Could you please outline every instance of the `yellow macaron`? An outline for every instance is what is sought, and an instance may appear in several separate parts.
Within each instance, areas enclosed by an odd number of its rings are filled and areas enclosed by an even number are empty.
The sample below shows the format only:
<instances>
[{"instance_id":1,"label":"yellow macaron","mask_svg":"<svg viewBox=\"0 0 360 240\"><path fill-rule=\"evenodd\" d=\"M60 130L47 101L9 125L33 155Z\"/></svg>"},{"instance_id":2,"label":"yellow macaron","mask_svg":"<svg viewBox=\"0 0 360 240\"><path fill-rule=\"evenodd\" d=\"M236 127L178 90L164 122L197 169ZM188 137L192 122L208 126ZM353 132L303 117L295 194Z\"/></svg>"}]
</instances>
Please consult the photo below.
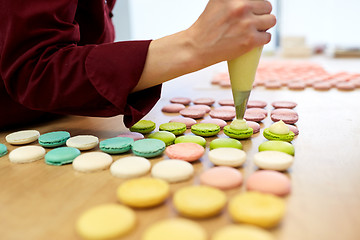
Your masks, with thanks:
<instances>
[{"instance_id":1,"label":"yellow macaron","mask_svg":"<svg viewBox=\"0 0 360 240\"><path fill-rule=\"evenodd\" d=\"M284 215L285 211L285 203L283 199L274 195L257 192L246 192L235 195L229 202L228 210L233 220L236 222L246 223L255 225L266 228L270 228L276 226L280 222Z\"/></svg>"},{"instance_id":2,"label":"yellow macaron","mask_svg":"<svg viewBox=\"0 0 360 240\"><path fill-rule=\"evenodd\" d=\"M175 218L171 219L168 219L157 222L146 229L143 236L142 235L142 240L169 240L167 239L176 240L204 240L208 239L206 231L197 223L191 220L180 218Z\"/></svg>"},{"instance_id":3,"label":"yellow macaron","mask_svg":"<svg viewBox=\"0 0 360 240\"><path fill-rule=\"evenodd\" d=\"M135 212L131 209L125 206L117 204L103 204L90 209L84 212L78 219L76 223L76 230L79 235L84 239L92 240L95 239L99 240L106 239L112 239L120 237L126 234L132 230L136 224L136 217Z\"/></svg>"},{"instance_id":4,"label":"yellow macaron","mask_svg":"<svg viewBox=\"0 0 360 240\"><path fill-rule=\"evenodd\" d=\"M204 218L211 217L220 213L220 212L224 207L226 203L227 199L225 193L213 187L200 185L201 186L190 186L182 188L175 193L173 197L173 202L175 207L180 214L184 216L198 218Z\"/></svg>"},{"instance_id":5,"label":"yellow macaron","mask_svg":"<svg viewBox=\"0 0 360 240\"><path fill-rule=\"evenodd\" d=\"M241 239L248 240L275 240L275 237L269 232L261 228L255 226L249 225L238 225L232 224L221 228L214 233L211 239L212 240L237 240Z\"/></svg>"},{"instance_id":6,"label":"yellow macaron","mask_svg":"<svg viewBox=\"0 0 360 240\"><path fill-rule=\"evenodd\" d=\"M117 196L120 202L132 207L142 208L151 207L155 206L160 204L166 200L170 193L170 189L169 184L165 181L161 179L152 178L148 177L144 177L140 178L131 179L125 182L118 187L117 192Z\"/></svg>"}]
</instances>

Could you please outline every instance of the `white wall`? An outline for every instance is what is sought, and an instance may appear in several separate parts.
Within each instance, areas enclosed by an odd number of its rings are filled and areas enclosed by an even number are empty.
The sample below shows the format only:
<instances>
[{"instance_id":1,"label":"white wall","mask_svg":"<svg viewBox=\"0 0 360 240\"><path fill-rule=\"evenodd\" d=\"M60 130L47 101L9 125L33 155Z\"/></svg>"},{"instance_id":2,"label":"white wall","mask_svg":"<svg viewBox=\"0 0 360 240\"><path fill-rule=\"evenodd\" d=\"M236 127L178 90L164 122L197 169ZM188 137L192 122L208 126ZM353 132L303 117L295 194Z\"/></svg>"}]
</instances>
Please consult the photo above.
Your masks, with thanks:
<instances>
[{"instance_id":1,"label":"white wall","mask_svg":"<svg viewBox=\"0 0 360 240\"><path fill-rule=\"evenodd\" d=\"M360 0L272 0L271 1L274 7L274 13L276 13L277 3L281 4L277 27L279 29L282 36L305 36L309 45L323 44L334 45L360 46L360 33L359 29L360 19ZM140 39L155 39L184 29L190 26L197 18L201 13L208 1L206 0L118 0L115 6L114 13L114 20L117 36L117 40ZM276 34L272 29L273 38L272 42L265 48L271 49L275 48Z\"/></svg>"},{"instance_id":2,"label":"white wall","mask_svg":"<svg viewBox=\"0 0 360 240\"><path fill-rule=\"evenodd\" d=\"M360 0L322 0L318 1L314 0L281 0L281 14L280 31L283 36L306 36L307 42L311 45L322 43L325 43L332 46L338 45L345 46L360 46L360 33L359 29L360 19Z\"/></svg>"}]
</instances>

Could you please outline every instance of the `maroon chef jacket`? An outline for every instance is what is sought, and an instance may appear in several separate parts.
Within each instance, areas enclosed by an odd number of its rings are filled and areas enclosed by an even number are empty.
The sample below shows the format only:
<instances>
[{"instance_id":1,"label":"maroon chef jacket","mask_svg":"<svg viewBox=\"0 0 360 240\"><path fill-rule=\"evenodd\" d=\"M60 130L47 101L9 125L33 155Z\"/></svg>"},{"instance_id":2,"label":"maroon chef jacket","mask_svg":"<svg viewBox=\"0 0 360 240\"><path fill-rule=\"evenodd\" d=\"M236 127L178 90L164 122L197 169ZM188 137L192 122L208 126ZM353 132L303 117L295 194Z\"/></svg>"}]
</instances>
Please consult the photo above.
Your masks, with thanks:
<instances>
[{"instance_id":1,"label":"maroon chef jacket","mask_svg":"<svg viewBox=\"0 0 360 240\"><path fill-rule=\"evenodd\" d=\"M147 114L158 100L160 96L161 85L135 93L130 93L138 82L143 70L150 40L142 41L134 41L114 42L114 30L111 20L112 15L111 11L116 0L53 0L0 0L0 130L10 125L25 123L38 119L42 119L48 113L106 117L124 114L124 123L129 126Z\"/></svg>"}]
</instances>

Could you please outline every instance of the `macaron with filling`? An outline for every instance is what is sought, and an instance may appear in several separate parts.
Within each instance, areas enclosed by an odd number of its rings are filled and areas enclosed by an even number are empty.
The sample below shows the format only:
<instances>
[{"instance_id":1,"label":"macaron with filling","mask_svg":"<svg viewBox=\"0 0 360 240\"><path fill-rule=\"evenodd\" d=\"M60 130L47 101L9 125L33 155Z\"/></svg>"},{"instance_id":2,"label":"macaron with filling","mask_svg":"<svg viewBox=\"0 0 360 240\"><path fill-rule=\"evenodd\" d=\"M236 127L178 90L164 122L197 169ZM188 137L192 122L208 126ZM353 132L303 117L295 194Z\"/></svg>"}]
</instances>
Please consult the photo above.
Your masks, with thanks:
<instances>
[{"instance_id":1,"label":"macaron with filling","mask_svg":"<svg viewBox=\"0 0 360 240\"><path fill-rule=\"evenodd\" d=\"M224 127L223 132L224 130L224 134L232 138L239 139L244 139L249 138L251 137L253 133L253 129L252 128L248 126L247 122L244 120L237 119L233 120L231 124Z\"/></svg>"}]
</instances>

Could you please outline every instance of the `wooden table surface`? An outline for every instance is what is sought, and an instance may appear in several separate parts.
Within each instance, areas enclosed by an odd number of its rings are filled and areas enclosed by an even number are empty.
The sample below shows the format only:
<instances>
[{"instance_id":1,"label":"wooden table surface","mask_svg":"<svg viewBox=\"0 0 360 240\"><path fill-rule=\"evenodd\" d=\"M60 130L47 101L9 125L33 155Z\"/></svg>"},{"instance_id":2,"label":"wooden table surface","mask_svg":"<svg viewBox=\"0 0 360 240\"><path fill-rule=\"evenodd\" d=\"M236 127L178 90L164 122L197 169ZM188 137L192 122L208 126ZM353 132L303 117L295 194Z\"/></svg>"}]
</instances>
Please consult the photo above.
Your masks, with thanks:
<instances>
[{"instance_id":1,"label":"wooden table surface","mask_svg":"<svg viewBox=\"0 0 360 240\"><path fill-rule=\"evenodd\" d=\"M360 240L360 89L353 91L339 91L335 89L328 91L318 91L307 89L303 91L269 90L259 87L253 90L250 99L263 100L269 103L278 100L292 100L298 103L296 110L299 116L298 126L300 133L293 142L295 149L295 160L293 166L286 173L291 179L292 193L285 198L287 209L285 217L279 226L270 230L278 240L331 240ZM11 164L7 155L0 158L0 239L10 240L15 239L79 239L74 228L78 216L89 208L106 203L118 203L115 193L117 188L124 180L112 176L108 170L94 173L80 173L73 170L72 165L58 166L47 166L43 160L26 164ZM177 114L163 114L160 107L169 103L169 99L174 96L185 96L193 98L210 96L218 100L232 97L230 90L211 85L210 80L216 71L226 71L225 64L219 64L164 84L162 98L145 119L151 119L158 125L166 122ZM122 122L122 116L107 118L97 118L70 116L39 125L28 126L43 133L59 130L69 131L72 136L83 134L92 134L103 140L115 136L126 129ZM135 210L138 219L138 223L135 230L121 239L130 240L140 240L143 232L150 224L158 220L178 216L172 204L171 197L162 205L151 209ZM245 179L258 168L251 161L259 146L265 139L262 135L262 130L272 123L269 117L261 124L261 131L250 139L241 141L247 154L247 159L243 167L239 168ZM193 164L195 168L195 176L186 182L171 184L171 193L186 185L199 184L198 176L205 169L212 167L207 156L208 149L201 159ZM226 209L219 216L198 221L210 235L220 227L232 223ZM317 60L331 70L347 70L360 71L358 60ZM12 131L0 131L0 142L6 145L10 151L16 148L5 142L5 136ZM245 190L243 185L240 189L225 191L228 197ZM165 156L151 159L152 164L162 160ZM113 155L114 161L132 153L121 155ZM217 137L225 137L221 131ZM208 143L215 138L207 138ZM266 109L271 110L269 104Z\"/></svg>"}]
</instances>

